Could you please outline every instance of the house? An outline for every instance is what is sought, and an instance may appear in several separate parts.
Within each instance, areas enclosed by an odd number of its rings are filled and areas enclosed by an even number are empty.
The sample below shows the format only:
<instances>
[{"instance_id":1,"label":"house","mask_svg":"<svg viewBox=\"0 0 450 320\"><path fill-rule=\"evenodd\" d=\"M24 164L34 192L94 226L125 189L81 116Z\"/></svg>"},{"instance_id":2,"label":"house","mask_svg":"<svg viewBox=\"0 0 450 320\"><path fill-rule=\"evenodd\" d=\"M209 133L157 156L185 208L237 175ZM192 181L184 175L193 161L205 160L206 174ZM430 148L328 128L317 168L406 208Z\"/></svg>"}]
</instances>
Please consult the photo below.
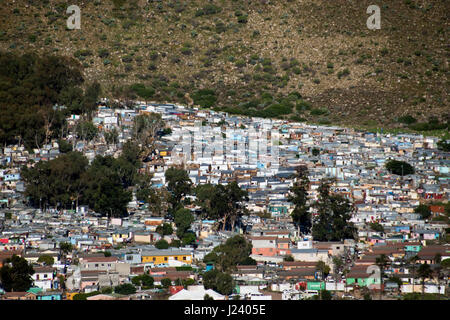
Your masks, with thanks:
<instances>
[{"instance_id":1,"label":"house","mask_svg":"<svg viewBox=\"0 0 450 320\"><path fill-rule=\"evenodd\" d=\"M51 291L49 292L41 292L36 294L36 300L63 300L63 295L61 291Z\"/></svg>"},{"instance_id":2,"label":"house","mask_svg":"<svg viewBox=\"0 0 450 320\"><path fill-rule=\"evenodd\" d=\"M139 243L144 243L149 244L160 240L161 239L161 235L158 233L150 231L140 231L134 233L133 238L134 242Z\"/></svg>"},{"instance_id":3,"label":"house","mask_svg":"<svg viewBox=\"0 0 450 320\"><path fill-rule=\"evenodd\" d=\"M413 230L411 233L411 235L413 239L424 240L434 240L439 239L440 235L440 232L436 230L428 230L416 229L418 230Z\"/></svg>"},{"instance_id":4,"label":"house","mask_svg":"<svg viewBox=\"0 0 450 320\"><path fill-rule=\"evenodd\" d=\"M178 250L169 250L171 249L163 250L159 250L155 250L147 251L143 251L141 255L142 257L142 263L150 263L155 265L164 264L170 264L176 261L182 264L192 264L192 253L184 251Z\"/></svg>"},{"instance_id":5,"label":"house","mask_svg":"<svg viewBox=\"0 0 450 320\"><path fill-rule=\"evenodd\" d=\"M8 292L4 294L1 297L2 300L36 300L36 294L29 292Z\"/></svg>"},{"instance_id":6,"label":"house","mask_svg":"<svg viewBox=\"0 0 450 320\"><path fill-rule=\"evenodd\" d=\"M34 282L34 286L38 287L44 291L48 290L53 289L54 285L55 275L55 270L53 267L47 266L43 266L45 267L33 267L35 273L31 276Z\"/></svg>"},{"instance_id":7,"label":"house","mask_svg":"<svg viewBox=\"0 0 450 320\"><path fill-rule=\"evenodd\" d=\"M252 243L252 254L255 255L269 256L273 256L277 255L277 241L278 237L274 236L270 237L266 236L261 236L263 237L251 237L250 239Z\"/></svg>"},{"instance_id":8,"label":"house","mask_svg":"<svg viewBox=\"0 0 450 320\"><path fill-rule=\"evenodd\" d=\"M295 268L288 270L284 270L279 272L278 275L279 278L285 280L303 280L305 279L312 280L316 278L316 272L315 268L305 268L297 267L299 268Z\"/></svg>"},{"instance_id":9,"label":"house","mask_svg":"<svg viewBox=\"0 0 450 320\"><path fill-rule=\"evenodd\" d=\"M215 300L225 300L225 296L220 294L215 291L211 289L205 289L203 285L198 285L194 286L188 286L187 289L183 289L168 298L170 300L204 300L205 295L207 295L211 297Z\"/></svg>"},{"instance_id":10,"label":"house","mask_svg":"<svg viewBox=\"0 0 450 320\"><path fill-rule=\"evenodd\" d=\"M116 266L119 262L119 258L117 257L112 256L108 257L101 256L95 257L97 256L88 256L80 258L80 263L81 269L82 271L86 270L93 271L116 271Z\"/></svg>"},{"instance_id":11,"label":"house","mask_svg":"<svg viewBox=\"0 0 450 320\"><path fill-rule=\"evenodd\" d=\"M356 284L361 287L368 287L371 285L380 285L380 277L372 274L370 273L364 272L357 270L359 271L352 271L347 275L346 280L346 284L348 285L352 285Z\"/></svg>"},{"instance_id":12,"label":"house","mask_svg":"<svg viewBox=\"0 0 450 320\"><path fill-rule=\"evenodd\" d=\"M330 256L328 252L328 250L321 250L314 248L298 249L295 248L291 249L291 254L295 261L303 261L314 262L323 261L329 264Z\"/></svg>"}]
</instances>

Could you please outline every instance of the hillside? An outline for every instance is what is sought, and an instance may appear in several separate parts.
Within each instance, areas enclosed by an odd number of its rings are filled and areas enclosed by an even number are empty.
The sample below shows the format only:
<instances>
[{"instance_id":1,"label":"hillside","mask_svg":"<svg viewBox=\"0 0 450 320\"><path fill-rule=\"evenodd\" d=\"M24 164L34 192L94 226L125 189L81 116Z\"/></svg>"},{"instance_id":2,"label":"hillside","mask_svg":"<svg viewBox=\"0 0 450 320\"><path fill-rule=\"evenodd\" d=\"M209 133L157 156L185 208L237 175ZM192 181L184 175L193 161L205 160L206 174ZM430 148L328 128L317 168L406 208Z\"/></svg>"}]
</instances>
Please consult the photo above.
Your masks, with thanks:
<instances>
[{"instance_id":1,"label":"hillside","mask_svg":"<svg viewBox=\"0 0 450 320\"><path fill-rule=\"evenodd\" d=\"M374 1L326 0L260 0L256 1L234 0L157 1L131 0L54 1L50 0L0 0L0 49L20 53L30 51L76 57L83 66L86 83L100 82L105 96L131 99L137 95L157 102L172 101L188 104L194 103L206 107L258 116L274 116L301 121L350 125L401 127L411 124L430 121L442 129L450 118L448 95L448 22L449 0L407 0L383 1L381 8L381 30L369 30L366 25L368 7ZM81 30L68 30L66 8L73 3L81 8Z\"/></svg>"}]
</instances>

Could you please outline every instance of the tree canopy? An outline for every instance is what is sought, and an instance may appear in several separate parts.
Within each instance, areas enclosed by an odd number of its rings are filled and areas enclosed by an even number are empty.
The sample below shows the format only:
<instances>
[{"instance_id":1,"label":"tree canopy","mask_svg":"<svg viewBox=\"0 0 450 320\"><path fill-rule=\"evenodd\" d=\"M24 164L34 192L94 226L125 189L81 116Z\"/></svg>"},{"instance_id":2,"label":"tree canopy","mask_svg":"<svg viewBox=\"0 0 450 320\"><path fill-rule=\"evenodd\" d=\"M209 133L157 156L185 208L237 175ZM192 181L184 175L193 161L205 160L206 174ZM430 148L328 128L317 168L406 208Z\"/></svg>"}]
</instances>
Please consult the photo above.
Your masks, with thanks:
<instances>
[{"instance_id":1,"label":"tree canopy","mask_svg":"<svg viewBox=\"0 0 450 320\"><path fill-rule=\"evenodd\" d=\"M235 270L237 265L242 265L253 264L254 260L249 257L252 251L252 244L248 241L242 236L238 235L228 239L225 243L218 246L213 249L212 252L204 257L203 262L208 263L213 262L218 270L226 272L233 270Z\"/></svg>"},{"instance_id":2,"label":"tree canopy","mask_svg":"<svg viewBox=\"0 0 450 320\"><path fill-rule=\"evenodd\" d=\"M222 220L222 229L225 230L228 226L232 231L236 223L245 212L241 202L248 200L248 192L241 189L235 181L234 181L227 185L217 185L207 184L198 186L195 190L198 204L200 205L204 216L211 219Z\"/></svg>"},{"instance_id":3,"label":"tree canopy","mask_svg":"<svg viewBox=\"0 0 450 320\"><path fill-rule=\"evenodd\" d=\"M338 194L331 194L330 187L330 182L325 180L320 183L319 190L319 199L314 203L313 207L317 210L317 214L315 215L312 230L313 238L318 241L341 241L345 239L353 239L356 231L354 224L349 221L354 210L354 209L349 200Z\"/></svg>"},{"instance_id":4,"label":"tree canopy","mask_svg":"<svg viewBox=\"0 0 450 320\"><path fill-rule=\"evenodd\" d=\"M402 176L412 174L416 173L415 172L414 168L408 163L404 161L392 160L390 160L386 162L385 166L388 171L393 174Z\"/></svg>"},{"instance_id":5,"label":"tree canopy","mask_svg":"<svg viewBox=\"0 0 450 320\"><path fill-rule=\"evenodd\" d=\"M136 293L136 289L134 285L129 283L125 283L114 287L114 292L118 294L127 295L128 295Z\"/></svg>"},{"instance_id":6,"label":"tree canopy","mask_svg":"<svg viewBox=\"0 0 450 320\"><path fill-rule=\"evenodd\" d=\"M127 214L127 204L131 201L132 193L127 189L135 185L137 178L137 173L140 166L139 149L132 141L124 144L122 153L117 159L110 156L97 156L89 166L87 157L78 152L69 152L49 161L40 161L33 167L22 167L22 176L26 185L25 194L32 206L44 208L49 206L59 208L71 208L75 203L87 205L93 210L104 215L115 216L123 216Z\"/></svg>"},{"instance_id":7,"label":"tree canopy","mask_svg":"<svg viewBox=\"0 0 450 320\"><path fill-rule=\"evenodd\" d=\"M0 281L1 285L6 292L16 291L23 292L28 290L32 286L33 282L31 276L35 272L33 268L28 262L27 260L17 255L13 255L12 257L7 259L3 262L3 265L0 269Z\"/></svg>"},{"instance_id":8,"label":"tree canopy","mask_svg":"<svg viewBox=\"0 0 450 320\"><path fill-rule=\"evenodd\" d=\"M303 168L299 168L297 175L297 179L294 183L290 190L291 194L289 195L288 200L293 203L295 207L291 214L294 224L299 227L300 231L305 234L307 234L310 232L312 225L312 219L310 211L310 207L307 205L308 197L309 182L307 169Z\"/></svg>"},{"instance_id":9,"label":"tree canopy","mask_svg":"<svg viewBox=\"0 0 450 320\"><path fill-rule=\"evenodd\" d=\"M428 219L431 215L431 210L429 206L425 204L419 204L415 209L414 207L414 212L420 214L423 220L424 219Z\"/></svg>"},{"instance_id":10,"label":"tree canopy","mask_svg":"<svg viewBox=\"0 0 450 320\"><path fill-rule=\"evenodd\" d=\"M185 195L189 194L191 190L192 183L186 171L182 169L174 168L176 167L171 167L166 170L165 175L166 180L168 185L167 188L172 195L170 201L174 210Z\"/></svg>"},{"instance_id":11,"label":"tree canopy","mask_svg":"<svg viewBox=\"0 0 450 320\"><path fill-rule=\"evenodd\" d=\"M218 271L217 269L213 269L203 274L203 282L205 289L211 289L224 295L231 295L233 288L233 279L231 275L227 273Z\"/></svg>"},{"instance_id":12,"label":"tree canopy","mask_svg":"<svg viewBox=\"0 0 450 320\"><path fill-rule=\"evenodd\" d=\"M175 224L177 228L176 234L177 233L178 238L183 238L183 237L191 226L192 222L194 222L194 218L189 209L181 208L179 210L175 212L174 219Z\"/></svg>"},{"instance_id":13,"label":"tree canopy","mask_svg":"<svg viewBox=\"0 0 450 320\"><path fill-rule=\"evenodd\" d=\"M71 114L87 114L95 108L101 89L98 83L88 85L85 93L81 87L84 83L81 64L73 58L54 55L39 55L32 53L20 55L8 52L0 52L0 144L11 144L15 143L22 144L28 149L39 147L48 142L53 138L63 138L64 132L63 128L67 126L65 119ZM64 107L54 108L57 104Z\"/></svg>"}]
</instances>

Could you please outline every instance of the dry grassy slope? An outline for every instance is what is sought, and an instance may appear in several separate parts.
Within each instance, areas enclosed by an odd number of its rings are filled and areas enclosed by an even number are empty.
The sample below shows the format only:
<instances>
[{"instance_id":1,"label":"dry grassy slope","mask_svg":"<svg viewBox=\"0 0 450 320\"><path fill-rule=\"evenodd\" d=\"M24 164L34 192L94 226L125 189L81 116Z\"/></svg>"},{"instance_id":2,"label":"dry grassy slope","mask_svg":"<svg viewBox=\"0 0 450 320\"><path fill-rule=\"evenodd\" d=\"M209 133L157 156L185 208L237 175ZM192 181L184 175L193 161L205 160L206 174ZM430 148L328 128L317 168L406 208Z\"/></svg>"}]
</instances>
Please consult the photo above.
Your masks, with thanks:
<instances>
[{"instance_id":1,"label":"dry grassy slope","mask_svg":"<svg viewBox=\"0 0 450 320\"><path fill-rule=\"evenodd\" d=\"M71 56L79 49L90 49L94 54L85 58L85 75L88 81L97 80L110 92L115 88L138 82L150 85L163 74L169 83L177 82L181 88L171 90L158 88L155 99L184 101L183 91L192 92L199 88L214 88L219 96L218 106L230 106L259 97L264 91L275 95L298 91L317 108L329 108L327 119L335 123L395 126L395 118L408 113L422 121L431 115L448 114L448 0L403 0L381 1L381 30L372 31L366 28L367 7L378 2L371 0L308 0L210 1L206 0L188 1L125 1L137 5L132 11L127 3L122 10L113 10L112 0L72 1L0 0L0 45L2 49L23 52L27 50L58 53ZM289 80L281 86L281 81L256 81L252 79L255 74L262 74L260 64L237 67L235 62L242 59L246 61L255 54L262 58L270 58L277 76L289 75ZM81 30L67 31L65 8L71 4L79 5L82 13ZM220 13L195 18L197 10L210 2L223 9ZM301 74L283 68L283 58L288 61L293 57L300 63ZM248 24L239 24L235 15L236 9L248 14ZM100 58L97 53L100 48L108 49L110 64L104 65L105 58ZM229 28L224 32L217 34L215 24L222 21ZM127 70L121 59L130 54L134 57ZM181 48L187 43L191 45L192 55L181 54ZM338 78L337 73L347 68L350 72L349 76ZM136 24L125 30L122 24L128 20ZM299 116L314 120L318 119L306 112ZM154 61L150 58L152 51L158 52L158 58ZM115 24L106 26L107 19L115 19ZM148 70L149 64L154 64L157 70ZM174 64L174 58L179 58L180 62ZM334 68L326 67L330 62ZM118 13L124 17L117 18Z\"/></svg>"}]
</instances>

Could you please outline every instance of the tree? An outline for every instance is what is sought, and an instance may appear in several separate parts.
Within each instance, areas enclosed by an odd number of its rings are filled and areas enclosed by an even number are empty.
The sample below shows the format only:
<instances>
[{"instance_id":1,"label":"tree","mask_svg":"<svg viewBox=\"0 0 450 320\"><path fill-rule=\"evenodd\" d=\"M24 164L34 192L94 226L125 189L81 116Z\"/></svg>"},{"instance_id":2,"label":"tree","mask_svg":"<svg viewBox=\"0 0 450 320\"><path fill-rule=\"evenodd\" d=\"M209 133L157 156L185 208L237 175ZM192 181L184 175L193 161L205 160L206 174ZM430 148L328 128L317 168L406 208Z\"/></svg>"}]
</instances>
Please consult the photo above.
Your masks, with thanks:
<instances>
[{"instance_id":1,"label":"tree","mask_svg":"<svg viewBox=\"0 0 450 320\"><path fill-rule=\"evenodd\" d=\"M59 139L58 142L59 147L59 151L62 153L66 153L71 152L73 148L72 149L72 144L63 139Z\"/></svg>"},{"instance_id":2,"label":"tree","mask_svg":"<svg viewBox=\"0 0 450 320\"><path fill-rule=\"evenodd\" d=\"M131 279L133 285L138 286L149 287L153 287L154 282L154 278L147 274L141 274L143 275L136 276Z\"/></svg>"},{"instance_id":3,"label":"tree","mask_svg":"<svg viewBox=\"0 0 450 320\"><path fill-rule=\"evenodd\" d=\"M160 240L155 243L155 247L158 249L167 249L169 248L169 244L166 240L162 239Z\"/></svg>"},{"instance_id":4,"label":"tree","mask_svg":"<svg viewBox=\"0 0 450 320\"><path fill-rule=\"evenodd\" d=\"M420 258L416 255L408 259L408 263L411 265L412 269L412 275L413 277L412 281L413 287L413 294L414 292L415 279L416 273L415 275L416 268L416 264L419 259Z\"/></svg>"},{"instance_id":5,"label":"tree","mask_svg":"<svg viewBox=\"0 0 450 320\"><path fill-rule=\"evenodd\" d=\"M185 233L182 239L182 244L186 246L186 245L190 245L194 243L195 243L196 239L196 235L195 234L191 232L186 232L188 233Z\"/></svg>"},{"instance_id":6,"label":"tree","mask_svg":"<svg viewBox=\"0 0 450 320\"><path fill-rule=\"evenodd\" d=\"M14 53L2 51L0 55L0 144L22 144L29 150L49 141L49 138L60 138L60 129L65 125L66 111L52 108L58 103L62 92L74 88L80 91L79 87L84 81L80 64L75 59L56 55L39 55L32 53L27 53L20 56Z\"/></svg>"},{"instance_id":7,"label":"tree","mask_svg":"<svg viewBox=\"0 0 450 320\"><path fill-rule=\"evenodd\" d=\"M168 289L167 288L172 285L172 283L171 279L167 278L163 278L162 280L161 278L161 284L164 288Z\"/></svg>"},{"instance_id":8,"label":"tree","mask_svg":"<svg viewBox=\"0 0 450 320\"><path fill-rule=\"evenodd\" d=\"M431 215L431 211L430 206L423 204L419 204L414 210L414 212L420 214L423 220L428 219Z\"/></svg>"},{"instance_id":9,"label":"tree","mask_svg":"<svg viewBox=\"0 0 450 320\"><path fill-rule=\"evenodd\" d=\"M437 144L438 149L446 152L450 152L450 140L446 140L446 141L442 139L443 140L438 141Z\"/></svg>"},{"instance_id":10,"label":"tree","mask_svg":"<svg viewBox=\"0 0 450 320\"><path fill-rule=\"evenodd\" d=\"M163 223L165 224L160 225L156 228L156 232L163 236L166 235L171 235L173 234L173 230L172 225L168 223Z\"/></svg>"},{"instance_id":11,"label":"tree","mask_svg":"<svg viewBox=\"0 0 450 320\"><path fill-rule=\"evenodd\" d=\"M92 122L88 121L83 121L78 124L76 128L76 132L79 139L81 139L85 141L91 141L98 136L98 129Z\"/></svg>"},{"instance_id":12,"label":"tree","mask_svg":"<svg viewBox=\"0 0 450 320\"><path fill-rule=\"evenodd\" d=\"M330 291L326 290L321 290L320 294L321 298L321 300L332 300L332 296Z\"/></svg>"},{"instance_id":13,"label":"tree","mask_svg":"<svg viewBox=\"0 0 450 320\"><path fill-rule=\"evenodd\" d=\"M224 295L229 295L232 293L233 285L233 279L230 274L218 271L217 269L213 269L213 270L203 273L203 282L205 289L211 289L220 293Z\"/></svg>"},{"instance_id":14,"label":"tree","mask_svg":"<svg viewBox=\"0 0 450 320\"><path fill-rule=\"evenodd\" d=\"M329 274L331 269L330 268L326 263L322 261L318 261L316 265L316 270L317 270L321 273L322 279L325 279Z\"/></svg>"},{"instance_id":15,"label":"tree","mask_svg":"<svg viewBox=\"0 0 450 320\"><path fill-rule=\"evenodd\" d=\"M333 267L333 272L335 275L339 274L340 271L343 271L343 267L345 266L345 262L344 264L343 259L341 256L334 256L332 257Z\"/></svg>"},{"instance_id":16,"label":"tree","mask_svg":"<svg viewBox=\"0 0 450 320\"><path fill-rule=\"evenodd\" d=\"M442 257L440 253L437 253L434 258L434 261L436 265L435 272L434 270L438 284L438 289L440 295L441 284L441 280L445 279L444 278L444 274L442 272L443 268L442 263Z\"/></svg>"},{"instance_id":17,"label":"tree","mask_svg":"<svg viewBox=\"0 0 450 320\"><path fill-rule=\"evenodd\" d=\"M30 265L26 259L16 255L13 255L12 257L5 260L3 265L0 269L0 281L3 288L6 292L11 292L13 291L18 292L23 292L28 290L32 286L33 282L31 275L34 274L34 268Z\"/></svg>"},{"instance_id":18,"label":"tree","mask_svg":"<svg viewBox=\"0 0 450 320\"><path fill-rule=\"evenodd\" d=\"M184 196L190 193L192 183L186 171L182 169L178 169L173 167L170 168L165 171L165 176L167 183L167 187L168 191L172 194L170 201L172 205L172 209L174 210Z\"/></svg>"},{"instance_id":19,"label":"tree","mask_svg":"<svg viewBox=\"0 0 450 320\"><path fill-rule=\"evenodd\" d=\"M388 264L389 259L388 261L386 254L381 254L380 256L376 258L376 264L379 268L380 270L380 299L381 301L382 297L384 291L384 287L383 282L385 269Z\"/></svg>"},{"instance_id":20,"label":"tree","mask_svg":"<svg viewBox=\"0 0 450 320\"><path fill-rule=\"evenodd\" d=\"M373 223L369 223L369 226L371 230L378 232L384 232L384 228L380 223L376 222L371 222Z\"/></svg>"},{"instance_id":21,"label":"tree","mask_svg":"<svg viewBox=\"0 0 450 320\"><path fill-rule=\"evenodd\" d=\"M388 160L385 165L386 169L392 174L404 176L405 175L414 174L415 172L414 168L408 163L403 161L393 160Z\"/></svg>"},{"instance_id":22,"label":"tree","mask_svg":"<svg viewBox=\"0 0 450 320\"><path fill-rule=\"evenodd\" d=\"M213 249L212 252L204 257L204 262L208 263L213 261L216 267L221 271L227 272L233 270L235 270L237 265L243 265L248 263L248 259L252 251L252 244L246 240L244 236L238 235L228 239L225 243L218 246Z\"/></svg>"},{"instance_id":23,"label":"tree","mask_svg":"<svg viewBox=\"0 0 450 320\"><path fill-rule=\"evenodd\" d=\"M314 156L318 156L320 153L320 149L316 148L313 148L312 151L312 155Z\"/></svg>"},{"instance_id":24,"label":"tree","mask_svg":"<svg viewBox=\"0 0 450 320\"><path fill-rule=\"evenodd\" d=\"M291 193L288 198L288 201L292 202L295 206L295 207L291 214L294 223L299 229L303 234L307 234L311 231L312 223L311 214L309 210L309 206L307 205L309 184L308 174L307 169L302 168L298 170L297 179L293 186L290 190Z\"/></svg>"},{"instance_id":25,"label":"tree","mask_svg":"<svg viewBox=\"0 0 450 320\"><path fill-rule=\"evenodd\" d=\"M37 261L39 263L43 263L44 265L51 266L54 264L54 259L51 255L47 255L46 254L39 256L39 257Z\"/></svg>"},{"instance_id":26,"label":"tree","mask_svg":"<svg viewBox=\"0 0 450 320\"><path fill-rule=\"evenodd\" d=\"M127 205L132 197L132 193L125 188L130 182L126 179L133 179L129 177L125 178L124 175L125 170L121 171L121 164L116 163L119 160L109 156L97 156L94 160L82 179L85 189L82 196L82 203L88 204L90 208L103 215L119 217L127 216Z\"/></svg>"},{"instance_id":27,"label":"tree","mask_svg":"<svg viewBox=\"0 0 450 320\"><path fill-rule=\"evenodd\" d=\"M156 188L152 187L151 175L143 175L138 175L136 181L136 196L137 200L147 203L149 211L150 210L154 216L155 215L163 216L167 209L167 205L169 197L167 190L164 188Z\"/></svg>"},{"instance_id":28,"label":"tree","mask_svg":"<svg viewBox=\"0 0 450 320\"><path fill-rule=\"evenodd\" d=\"M133 139L136 141L146 149L145 156L151 153L154 149L154 143L157 132L163 128L165 124L160 114L154 113L147 113L140 115L136 116L133 121L134 121L132 133Z\"/></svg>"},{"instance_id":29,"label":"tree","mask_svg":"<svg viewBox=\"0 0 450 320\"><path fill-rule=\"evenodd\" d=\"M317 214L314 218L312 232L314 239L320 241L341 241L345 239L354 238L356 230L355 226L350 220L354 209L349 200L338 194L330 194L330 183L325 180L320 183L319 190L319 200L314 203L313 207L317 210Z\"/></svg>"},{"instance_id":30,"label":"tree","mask_svg":"<svg viewBox=\"0 0 450 320\"><path fill-rule=\"evenodd\" d=\"M229 207L231 207L231 211L228 215L231 225L231 231L234 231L234 227L237 220L238 221L244 212L242 203L248 200L248 193L246 190L242 190L238 185L236 181L234 181L227 185L226 186L227 198ZM226 223L226 215L224 218L223 230L225 229Z\"/></svg>"},{"instance_id":31,"label":"tree","mask_svg":"<svg viewBox=\"0 0 450 320\"><path fill-rule=\"evenodd\" d=\"M189 209L181 208L179 210L175 212L174 219L175 224L177 228L176 234L181 240L185 234L189 228L190 228L192 223L194 220L194 218Z\"/></svg>"},{"instance_id":32,"label":"tree","mask_svg":"<svg viewBox=\"0 0 450 320\"><path fill-rule=\"evenodd\" d=\"M82 103L83 113L85 113L90 118L91 118L92 112L96 110L98 100L101 93L101 86L98 82L94 82L87 87L85 93Z\"/></svg>"},{"instance_id":33,"label":"tree","mask_svg":"<svg viewBox=\"0 0 450 320\"><path fill-rule=\"evenodd\" d=\"M295 261L294 260L294 259L292 255L288 255L284 256L283 260L289 262Z\"/></svg>"},{"instance_id":34,"label":"tree","mask_svg":"<svg viewBox=\"0 0 450 320\"><path fill-rule=\"evenodd\" d=\"M117 144L119 140L118 138L119 134L115 127L112 129L104 132L104 136L105 140L108 145L113 144L113 145Z\"/></svg>"},{"instance_id":35,"label":"tree","mask_svg":"<svg viewBox=\"0 0 450 320\"><path fill-rule=\"evenodd\" d=\"M130 295L136 293L136 287L129 283L125 283L114 287L114 292L118 294L126 295Z\"/></svg>"},{"instance_id":36,"label":"tree","mask_svg":"<svg viewBox=\"0 0 450 320\"><path fill-rule=\"evenodd\" d=\"M21 175L25 183L25 196L29 198L29 202L32 206L42 208L48 206L67 208L71 208L75 200L78 204L78 200L83 192L82 176L85 174L88 167L88 161L86 157L79 152L69 152L49 161L40 161L33 167L29 168L25 166L21 169Z\"/></svg>"},{"instance_id":37,"label":"tree","mask_svg":"<svg viewBox=\"0 0 450 320\"><path fill-rule=\"evenodd\" d=\"M242 202L248 199L248 192L241 189L235 181L225 186L223 185L217 185L207 184L199 186L194 190L197 197L197 202L202 208L203 215L211 219L221 220L222 226L222 230L224 230L229 226L233 231L235 225L240 219L245 212Z\"/></svg>"},{"instance_id":38,"label":"tree","mask_svg":"<svg viewBox=\"0 0 450 320\"><path fill-rule=\"evenodd\" d=\"M425 263L420 265L417 271L419 278L421 278L422 286L422 296L424 296L425 292L424 293L425 287L425 280L431 277L433 273L433 272L431 269L430 265L429 265Z\"/></svg>"},{"instance_id":39,"label":"tree","mask_svg":"<svg viewBox=\"0 0 450 320\"><path fill-rule=\"evenodd\" d=\"M72 251L72 245L69 243L65 242L61 242L59 245L60 251L61 251L66 254Z\"/></svg>"}]
</instances>

